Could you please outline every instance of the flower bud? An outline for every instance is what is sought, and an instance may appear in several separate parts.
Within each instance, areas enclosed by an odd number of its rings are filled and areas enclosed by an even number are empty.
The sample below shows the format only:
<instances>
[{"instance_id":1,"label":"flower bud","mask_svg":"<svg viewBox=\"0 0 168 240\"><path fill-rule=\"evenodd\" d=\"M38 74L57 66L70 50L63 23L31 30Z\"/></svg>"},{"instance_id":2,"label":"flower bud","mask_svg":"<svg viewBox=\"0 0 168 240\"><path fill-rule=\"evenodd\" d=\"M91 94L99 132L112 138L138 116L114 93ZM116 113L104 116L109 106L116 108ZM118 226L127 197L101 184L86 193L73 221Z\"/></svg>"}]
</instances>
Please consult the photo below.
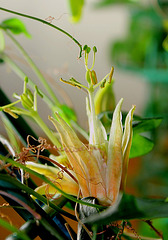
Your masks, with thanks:
<instances>
[{"instance_id":1,"label":"flower bud","mask_svg":"<svg viewBox=\"0 0 168 240\"><path fill-rule=\"evenodd\" d=\"M104 86L105 85L104 87L99 89L96 94L95 97L95 108L96 114L98 114L102 112L109 111L113 111L115 107L115 99L113 89L113 82L109 83L110 82L103 82Z\"/></svg>"},{"instance_id":2,"label":"flower bud","mask_svg":"<svg viewBox=\"0 0 168 240\"><path fill-rule=\"evenodd\" d=\"M33 102L28 98L27 94L23 93L20 97L21 97L21 101L22 105L24 108L29 109L33 107Z\"/></svg>"}]
</instances>

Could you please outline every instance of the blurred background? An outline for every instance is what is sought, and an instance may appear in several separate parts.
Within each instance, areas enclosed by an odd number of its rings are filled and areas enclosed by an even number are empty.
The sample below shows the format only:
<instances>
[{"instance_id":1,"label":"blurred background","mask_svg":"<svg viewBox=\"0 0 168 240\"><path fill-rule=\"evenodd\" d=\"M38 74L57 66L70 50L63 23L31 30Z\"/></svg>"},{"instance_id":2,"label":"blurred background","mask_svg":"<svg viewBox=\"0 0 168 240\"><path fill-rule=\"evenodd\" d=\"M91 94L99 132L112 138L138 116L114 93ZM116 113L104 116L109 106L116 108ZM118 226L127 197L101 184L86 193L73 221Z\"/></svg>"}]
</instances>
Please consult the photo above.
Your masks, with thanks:
<instances>
[{"instance_id":1,"label":"blurred background","mask_svg":"<svg viewBox=\"0 0 168 240\"><path fill-rule=\"evenodd\" d=\"M137 106L135 114L147 117L163 117L162 125L151 133L155 143L153 151L145 156L131 162L128 176L128 192L141 196L154 197L168 197L168 191L168 122L168 36L168 5L167 1L161 0L156 1L106 0L91 0L85 1L82 9L82 13L78 22L72 24L72 16L73 10L70 4L74 1L52 0L48 1L40 0L33 1L13 0L1 0L1 7L38 17L42 19L52 19L52 23L67 31L83 45L86 44L91 47L96 46L98 50L96 57L95 70L100 81L110 70L111 66L114 66L114 88L116 103L122 96L124 99L123 110L128 111L133 103ZM60 32L38 22L24 18L20 18L25 24L32 37L31 39L27 38L23 35L17 36L17 39L22 45L53 86L54 92L61 98L63 96L67 103L75 109L80 123L83 128L87 129L87 120L85 108L85 93L59 81L60 77L67 80L72 77L81 83L85 83L85 70L83 58L79 59L79 49L76 44ZM23 83L11 70L6 64L1 64L0 69L0 81L1 87L11 100L13 92L22 93ZM6 38L6 51L22 68L27 75L41 88L45 91L38 81L35 75L24 61L17 49L14 46L10 39ZM39 99L38 103L39 113L47 124L52 127L48 119L50 112L45 104ZM155 226L161 229L165 236L168 234L167 229L168 219L154 221ZM138 224L142 234L151 236L151 231L142 224ZM0 22L8 18L17 16L1 11L0 12ZM40 133L40 129L29 121L36 133ZM0 124L0 133L5 134L3 126ZM156 237L154 233L152 237Z\"/></svg>"},{"instance_id":2,"label":"blurred background","mask_svg":"<svg viewBox=\"0 0 168 240\"><path fill-rule=\"evenodd\" d=\"M117 101L123 96L124 100L123 109L128 110L133 103L137 106L136 113L141 114L148 95L148 85L143 81L143 77L133 73L118 68L111 55L111 45L118 39L122 39L127 36L130 20L130 11L131 5L118 4L96 8L97 1L90 0L85 2L81 18L79 22L72 24L70 11L68 1L52 0L46 3L44 0L31 1L13 0L1 0L1 7L10 9L44 19L46 19L51 15L54 19L52 23L64 29L75 37L82 45L86 44L91 47L96 46L98 50L96 57L95 70L100 81L110 70L113 65L115 69L114 75L115 81L114 88ZM26 24L28 31L32 36L31 40L22 35L17 36L17 39L29 54L43 73L49 75L48 79L53 85L54 90L58 96L61 88L71 97L72 104L76 111L81 125L86 129L87 127L87 120L85 110L85 93L77 89L60 82L59 78L69 79L72 76L80 82L85 83L85 69L83 59L78 59L79 51L77 45L61 33L49 27L35 21L24 18L20 19ZM8 66L4 64L0 69L0 76L1 86L12 101L11 97L14 91L19 94L22 90L23 84L21 80L10 70ZM6 48L8 52L21 66L28 75L31 78L36 82L38 86L40 85L36 77L25 64L19 53L8 37L6 40ZM47 118L49 113L45 104L39 104L39 111L45 121L49 124ZM0 21L4 20L11 17L17 17L13 15L2 11L0 13Z\"/></svg>"}]
</instances>

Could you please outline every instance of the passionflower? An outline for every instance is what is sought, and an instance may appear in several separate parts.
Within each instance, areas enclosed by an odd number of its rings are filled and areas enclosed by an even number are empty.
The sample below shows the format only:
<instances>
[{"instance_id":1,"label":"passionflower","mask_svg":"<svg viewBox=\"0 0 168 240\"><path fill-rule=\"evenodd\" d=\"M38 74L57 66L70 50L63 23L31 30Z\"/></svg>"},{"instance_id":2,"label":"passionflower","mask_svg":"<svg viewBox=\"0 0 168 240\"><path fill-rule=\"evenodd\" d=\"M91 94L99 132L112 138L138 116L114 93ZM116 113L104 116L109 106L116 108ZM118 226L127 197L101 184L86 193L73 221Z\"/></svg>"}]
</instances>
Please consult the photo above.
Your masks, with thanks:
<instances>
[{"instance_id":1,"label":"passionflower","mask_svg":"<svg viewBox=\"0 0 168 240\"><path fill-rule=\"evenodd\" d=\"M46 166L41 164L33 163L28 162L26 166L38 172L43 174L52 180L62 190L77 197L79 193L81 197L93 197L98 199L99 203L106 206L113 205L117 200L120 190L124 190L126 182L129 156L132 140L132 125L133 113L135 109L133 105L126 117L125 122L124 131L122 124L122 117L121 110L123 99L121 99L114 110L112 122L108 139L105 129L96 115L92 115L92 106L88 107L89 127L90 133L89 144L84 144L78 137L74 130L56 113L56 119L49 117L58 132L60 136L64 153L62 157L65 163L68 162L66 166L69 166L69 170L77 181L72 178L64 171L59 178L60 169L53 167ZM45 184L35 190L41 194L54 194L56 190L52 187Z\"/></svg>"}]
</instances>

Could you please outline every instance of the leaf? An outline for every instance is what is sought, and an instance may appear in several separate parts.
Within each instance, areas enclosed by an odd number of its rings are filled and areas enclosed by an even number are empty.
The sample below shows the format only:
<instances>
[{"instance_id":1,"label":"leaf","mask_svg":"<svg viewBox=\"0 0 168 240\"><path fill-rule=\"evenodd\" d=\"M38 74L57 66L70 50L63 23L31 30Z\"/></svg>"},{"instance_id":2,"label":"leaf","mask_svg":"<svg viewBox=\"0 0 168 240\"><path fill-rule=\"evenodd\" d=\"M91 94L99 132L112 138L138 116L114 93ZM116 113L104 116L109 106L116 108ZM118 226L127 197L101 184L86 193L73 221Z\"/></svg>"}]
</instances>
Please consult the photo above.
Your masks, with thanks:
<instances>
[{"instance_id":1,"label":"leaf","mask_svg":"<svg viewBox=\"0 0 168 240\"><path fill-rule=\"evenodd\" d=\"M138 1L138 0L135 1L131 0L103 0L99 1L99 2L94 4L96 8L97 7L104 7L114 4L112 5L117 4L123 4L130 3Z\"/></svg>"},{"instance_id":2,"label":"leaf","mask_svg":"<svg viewBox=\"0 0 168 240\"><path fill-rule=\"evenodd\" d=\"M146 132L152 130L156 128L161 124L162 120L162 118L141 118L143 119L139 119L139 121L135 122L134 123L133 129L134 127L134 132L135 134L140 133Z\"/></svg>"},{"instance_id":3,"label":"leaf","mask_svg":"<svg viewBox=\"0 0 168 240\"><path fill-rule=\"evenodd\" d=\"M78 22L80 20L82 13L83 6L84 4L84 0L69 0L70 11L71 11L72 16L71 18L72 22Z\"/></svg>"},{"instance_id":4,"label":"leaf","mask_svg":"<svg viewBox=\"0 0 168 240\"><path fill-rule=\"evenodd\" d=\"M145 137L138 134L133 135L132 145L131 148L129 158L133 158L138 157L144 155L148 153L153 149L154 145L154 143L149 139Z\"/></svg>"},{"instance_id":5,"label":"leaf","mask_svg":"<svg viewBox=\"0 0 168 240\"><path fill-rule=\"evenodd\" d=\"M59 113L62 118L64 118L64 114L66 116L66 120L69 119L71 121L72 120L76 122L77 121L77 117L74 110L66 105L64 104L60 106L60 112ZM61 111L63 111L63 114L61 114Z\"/></svg>"},{"instance_id":6,"label":"leaf","mask_svg":"<svg viewBox=\"0 0 168 240\"><path fill-rule=\"evenodd\" d=\"M168 2L167 1L159 0L158 1L158 3L160 7L166 15L167 13L168 15Z\"/></svg>"},{"instance_id":7,"label":"leaf","mask_svg":"<svg viewBox=\"0 0 168 240\"><path fill-rule=\"evenodd\" d=\"M25 34L26 37L30 38L31 36L28 32L24 24L20 19L15 18L12 18L5 20L0 24L0 28L4 29L5 30L9 30L14 34L21 34L21 33Z\"/></svg>"},{"instance_id":8,"label":"leaf","mask_svg":"<svg viewBox=\"0 0 168 240\"><path fill-rule=\"evenodd\" d=\"M162 120L161 118L148 118L146 119L139 119L137 122L136 119L133 123L133 135L132 144L130 152L130 158L133 158L144 155L148 153L153 149L154 145L153 141L149 138L145 137L141 135L142 133L149 132L154 129L158 127L161 124Z\"/></svg>"},{"instance_id":9,"label":"leaf","mask_svg":"<svg viewBox=\"0 0 168 240\"><path fill-rule=\"evenodd\" d=\"M167 202L163 199L147 199L139 198L135 197L132 195L123 194L123 195L120 201L114 206L112 206L100 213L89 217L85 220L83 222L88 224L91 225L105 225L109 224L114 221L122 220L137 219L148 219L163 218L167 218L168 216L168 202Z\"/></svg>"},{"instance_id":10,"label":"leaf","mask_svg":"<svg viewBox=\"0 0 168 240\"><path fill-rule=\"evenodd\" d=\"M10 224L10 223L5 220L1 218L0 219L0 225L5 228L12 232L15 232L15 238L12 239L16 239L16 233L18 238L19 237L18 239L26 240L30 240L30 239L25 233L18 230L15 226Z\"/></svg>"}]
</instances>

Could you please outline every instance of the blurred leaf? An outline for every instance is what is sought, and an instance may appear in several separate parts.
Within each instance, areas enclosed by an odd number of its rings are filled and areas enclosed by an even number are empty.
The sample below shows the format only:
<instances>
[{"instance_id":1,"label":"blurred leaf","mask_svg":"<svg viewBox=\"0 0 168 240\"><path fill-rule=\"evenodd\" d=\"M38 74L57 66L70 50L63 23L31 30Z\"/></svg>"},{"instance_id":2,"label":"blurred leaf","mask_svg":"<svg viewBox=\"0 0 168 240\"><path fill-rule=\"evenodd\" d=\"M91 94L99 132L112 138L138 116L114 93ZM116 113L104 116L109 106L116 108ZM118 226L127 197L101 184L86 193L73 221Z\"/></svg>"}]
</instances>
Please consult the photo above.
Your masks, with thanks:
<instances>
[{"instance_id":1,"label":"blurred leaf","mask_svg":"<svg viewBox=\"0 0 168 240\"><path fill-rule=\"evenodd\" d=\"M156 229L160 229L159 230L163 235L163 239L166 239L168 235L168 227L167 229L168 223L168 218L158 218L160 219L156 219L152 220L152 224ZM152 237L155 238L159 236L153 231L151 231L151 227L144 222L142 222L144 221L140 222L139 227L138 226L140 233L141 231L141 234L147 237L150 236L148 237Z\"/></svg>"},{"instance_id":2,"label":"blurred leaf","mask_svg":"<svg viewBox=\"0 0 168 240\"><path fill-rule=\"evenodd\" d=\"M163 42L163 47L167 52L168 50L168 35L167 35Z\"/></svg>"},{"instance_id":3,"label":"blurred leaf","mask_svg":"<svg viewBox=\"0 0 168 240\"><path fill-rule=\"evenodd\" d=\"M68 0L69 2L70 9L72 17L71 18L72 22L78 22L80 20L82 13L84 2L84 0Z\"/></svg>"},{"instance_id":4,"label":"blurred leaf","mask_svg":"<svg viewBox=\"0 0 168 240\"><path fill-rule=\"evenodd\" d=\"M4 61L1 57L0 60L0 64L4 63Z\"/></svg>"},{"instance_id":5,"label":"blurred leaf","mask_svg":"<svg viewBox=\"0 0 168 240\"><path fill-rule=\"evenodd\" d=\"M15 226L10 224L10 223L5 220L1 218L0 219L0 225L8 230L12 232L16 232L15 233L16 236L16 233L19 238L17 239L26 240L30 240L30 238L23 232L22 232L15 227Z\"/></svg>"},{"instance_id":6,"label":"blurred leaf","mask_svg":"<svg viewBox=\"0 0 168 240\"><path fill-rule=\"evenodd\" d=\"M11 121L6 120L8 119L2 116L2 118L3 124L7 133L7 135L9 139L11 145L15 152L16 153L20 153L21 151L21 143L20 145L19 140L13 128L11 123L9 122Z\"/></svg>"},{"instance_id":7,"label":"blurred leaf","mask_svg":"<svg viewBox=\"0 0 168 240\"><path fill-rule=\"evenodd\" d=\"M68 119L76 122L77 120L77 118L74 110L66 105L64 105L64 104L60 106L60 108L63 112L63 116L62 117L60 113L60 115L64 120L64 115L66 115L66 119Z\"/></svg>"},{"instance_id":8,"label":"blurred leaf","mask_svg":"<svg viewBox=\"0 0 168 240\"><path fill-rule=\"evenodd\" d=\"M133 158L144 155L148 153L153 149L154 145L153 141L151 139L141 135L142 134L150 131L156 128L161 124L162 120L161 118L148 118L144 119L140 119L140 121L133 121L133 135L132 144L130 152L130 158Z\"/></svg>"},{"instance_id":9,"label":"blurred leaf","mask_svg":"<svg viewBox=\"0 0 168 240\"><path fill-rule=\"evenodd\" d=\"M4 51L5 47L5 41L3 33L1 29L0 30L0 53Z\"/></svg>"},{"instance_id":10,"label":"blurred leaf","mask_svg":"<svg viewBox=\"0 0 168 240\"><path fill-rule=\"evenodd\" d=\"M154 145L154 143L149 139L140 135L136 134L134 135L133 133L133 136L131 148L129 158L133 158L138 157L144 155L148 153L153 149Z\"/></svg>"},{"instance_id":11,"label":"blurred leaf","mask_svg":"<svg viewBox=\"0 0 168 240\"><path fill-rule=\"evenodd\" d=\"M9 30L14 34L21 34L21 33L25 34L26 37L30 38L31 36L28 32L24 24L20 19L15 18L12 18L5 20L0 24L0 28L4 29L5 30Z\"/></svg>"},{"instance_id":12,"label":"blurred leaf","mask_svg":"<svg viewBox=\"0 0 168 240\"><path fill-rule=\"evenodd\" d=\"M162 120L162 118L140 118L139 122L136 123L135 121L133 126L134 130L134 134L146 132L152 130L156 128L161 124Z\"/></svg>"},{"instance_id":13,"label":"blurred leaf","mask_svg":"<svg viewBox=\"0 0 168 240\"><path fill-rule=\"evenodd\" d=\"M164 13L168 14L168 1L162 0L158 0L158 3L160 7Z\"/></svg>"},{"instance_id":14,"label":"blurred leaf","mask_svg":"<svg viewBox=\"0 0 168 240\"><path fill-rule=\"evenodd\" d=\"M96 7L103 7L108 6L114 4L123 4L126 3L124 4L129 3L135 3L139 1L140 0L99 0L99 2L94 4Z\"/></svg>"},{"instance_id":15,"label":"blurred leaf","mask_svg":"<svg viewBox=\"0 0 168 240\"><path fill-rule=\"evenodd\" d=\"M144 199L135 197L131 195L123 194L123 195L120 201L114 206L112 206L100 213L89 217L85 220L82 222L86 223L90 225L104 225L109 224L112 222L120 220L139 219L146 219L163 218L167 218L168 216L168 203L164 201L166 200L150 199Z\"/></svg>"},{"instance_id":16,"label":"blurred leaf","mask_svg":"<svg viewBox=\"0 0 168 240\"><path fill-rule=\"evenodd\" d=\"M168 30L165 26L165 22L160 14L151 7L143 8L139 8L132 10L129 29L127 35L124 39L112 43L112 47L111 56L113 60L116 64L122 68L129 70L135 71L144 76L152 82L167 82L168 55L164 48L164 44L166 48L166 37L168 33Z\"/></svg>"}]
</instances>

